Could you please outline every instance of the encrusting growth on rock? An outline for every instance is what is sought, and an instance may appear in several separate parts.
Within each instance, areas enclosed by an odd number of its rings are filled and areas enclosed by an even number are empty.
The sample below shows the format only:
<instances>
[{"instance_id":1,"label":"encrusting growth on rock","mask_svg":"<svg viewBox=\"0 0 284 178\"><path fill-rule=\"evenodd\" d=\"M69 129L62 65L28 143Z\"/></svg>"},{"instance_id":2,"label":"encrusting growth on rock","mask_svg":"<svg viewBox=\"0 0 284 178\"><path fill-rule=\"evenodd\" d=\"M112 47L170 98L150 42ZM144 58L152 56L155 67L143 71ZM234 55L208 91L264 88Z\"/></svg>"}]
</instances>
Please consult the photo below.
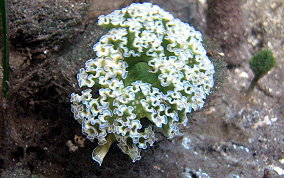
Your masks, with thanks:
<instances>
[{"instance_id":1,"label":"encrusting growth on rock","mask_svg":"<svg viewBox=\"0 0 284 178\"><path fill-rule=\"evenodd\" d=\"M99 42L95 44L93 48L96 53L96 58L88 60L77 76L79 86L83 89L81 94L71 94L72 111L76 120L82 125L82 132L92 141L97 138L99 146L93 151L93 159L101 164L112 143L117 142L119 147L124 153L129 155L134 162L141 159L140 154L141 150L153 145L155 141L155 130L159 128L169 139L179 133L178 125L188 123L186 114L203 107L204 101L214 84L213 78L214 66L207 56L202 43L202 35L188 24L184 23L159 7L150 3L134 3L127 7L116 11L108 15L99 17L98 24L108 29L108 33L100 38ZM99 96L94 96L93 91L99 87ZM150 124L144 124L143 119L148 119Z\"/></svg>"}]
</instances>

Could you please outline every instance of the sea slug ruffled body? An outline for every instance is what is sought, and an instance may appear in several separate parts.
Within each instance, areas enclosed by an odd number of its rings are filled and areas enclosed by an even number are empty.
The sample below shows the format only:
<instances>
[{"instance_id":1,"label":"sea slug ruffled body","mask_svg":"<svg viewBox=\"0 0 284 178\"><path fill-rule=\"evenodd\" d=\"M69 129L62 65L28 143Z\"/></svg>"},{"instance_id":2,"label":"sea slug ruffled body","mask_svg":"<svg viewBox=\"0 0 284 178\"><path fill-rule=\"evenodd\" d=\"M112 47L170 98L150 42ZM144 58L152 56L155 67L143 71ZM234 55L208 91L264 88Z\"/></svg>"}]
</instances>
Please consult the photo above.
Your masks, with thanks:
<instances>
[{"instance_id":1,"label":"sea slug ruffled body","mask_svg":"<svg viewBox=\"0 0 284 178\"><path fill-rule=\"evenodd\" d=\"M77 76L79 86L83 89L81 94L71 94L72 111L76 120L82 124L82 132L91 140L97 139L99 146L93 151L93 159L101 164L103 158L112 142L117 142L120 149L131 157L133 162L141 158L140 154L141 150L153 145L155 141L155 129L160 128L169 139L179 133L178 124L187 124L187 114L203 107L206 98L214 84L213 76L215 68L206 55L206 51L202 44L202 35L188 24L176 19L169 13L157 6L150 3L138 4L134 3L127 7L116 11L108 15L99 17L98 24L110 30L92 47L96 53L96 58L88 60ZM95 88L99 88L99 97L94 95ZM145 119L149 121L146 125L142 123Z\"/></svg>"}]
</instances>

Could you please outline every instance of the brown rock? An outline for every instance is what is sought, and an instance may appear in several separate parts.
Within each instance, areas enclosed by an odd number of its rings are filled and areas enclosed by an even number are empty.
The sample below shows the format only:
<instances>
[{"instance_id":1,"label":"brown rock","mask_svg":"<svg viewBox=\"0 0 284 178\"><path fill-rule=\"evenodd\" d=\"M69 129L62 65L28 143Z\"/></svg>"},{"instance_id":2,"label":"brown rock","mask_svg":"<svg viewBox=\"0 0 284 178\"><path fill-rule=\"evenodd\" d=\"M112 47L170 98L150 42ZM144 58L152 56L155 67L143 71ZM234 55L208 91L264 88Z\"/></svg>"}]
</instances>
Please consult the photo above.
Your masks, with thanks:
<instances>
[{"instance_id":1,"label":"brown rock","mask_svg":"<svg viewBox=\"0 0 284 178\"><path fill-rule=\"evenodd\" d=\"M88 5L88 0L81 0L77 1L73 0L51 1L45 0L12 0L8 2L9 17L10 23L10 35L11 43L17 47L22 49L22 51L26 51L26 47L31 48L31 57L35 58L38 56L42 57L47 51L51 51L56 50L65 42L75 37L79 32L83 31L84 27L84 15L87 9Z\"/></svg>"},{"instance_id":2,"label":"brown rock","mask_svg":"<svg viewBox=\"0 0 284 178\"><path fill-rule=\"evenodd\" d=\"M244 61L239 53L241 46L244 41L243 32L244 34L244 21L242 16L241 7L241 0L208 0L207 23L207 34L212 38L220 42L220 45L224 52L226 57L225 58L226 62L230 65L239 65Z\"/></svg>"}]
</instances>

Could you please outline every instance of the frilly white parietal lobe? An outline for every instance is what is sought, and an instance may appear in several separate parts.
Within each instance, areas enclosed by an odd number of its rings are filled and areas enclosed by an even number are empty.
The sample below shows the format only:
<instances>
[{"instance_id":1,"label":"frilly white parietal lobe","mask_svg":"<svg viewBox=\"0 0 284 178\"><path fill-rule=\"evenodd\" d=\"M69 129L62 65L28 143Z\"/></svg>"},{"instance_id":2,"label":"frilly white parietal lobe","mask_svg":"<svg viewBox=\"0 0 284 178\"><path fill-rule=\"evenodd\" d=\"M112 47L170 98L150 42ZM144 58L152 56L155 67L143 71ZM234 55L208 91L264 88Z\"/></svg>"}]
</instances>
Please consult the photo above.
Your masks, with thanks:
<instances>
[{"instance_id":1,"label":"frilly white parietal lobe","mask_svg":"<svg viewBox=\"0 0 284 178\"><path fill-rule=\"evenodd\" d=\"M117 142L119 147L124 153L129 155L134 162L141 158L140 154L141 150L153 145L155 141L155 129L160 128L169 139L179 133L178 124L187 125L187 114L203 107L205 99L213 85L214 66L207 56L202 43L202 35L191 26L176 19L169 13L157 6L150 3L134 3L127 7L99 17L98 24L108 29L108 33L101 37L93 48L96 53L96 58L87 61L84 68L81 68L77 77L79 85L83 89L80 94L71 93L72 110L75 118L82 126L82 132L92 141L97 138L99 146L93 151L93 159L101 164L112 143ZM99 97L95 96L92 91L99 88Z\"/></svg>"}]
</instances>

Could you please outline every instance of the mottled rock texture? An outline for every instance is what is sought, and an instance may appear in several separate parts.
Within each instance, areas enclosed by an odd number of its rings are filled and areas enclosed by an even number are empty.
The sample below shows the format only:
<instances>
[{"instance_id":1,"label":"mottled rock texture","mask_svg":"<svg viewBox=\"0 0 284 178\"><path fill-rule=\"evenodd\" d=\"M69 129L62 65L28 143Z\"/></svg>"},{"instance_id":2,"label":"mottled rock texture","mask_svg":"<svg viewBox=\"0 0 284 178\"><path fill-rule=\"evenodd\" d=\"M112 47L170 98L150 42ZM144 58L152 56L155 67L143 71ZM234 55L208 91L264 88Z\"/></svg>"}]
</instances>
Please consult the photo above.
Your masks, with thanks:
<instances>
[{"instance_id":1,"label":"mottled rock texture","mask_svg":"<svg viewBox=\"0 0 284 178\"><path fill-rule=\"evenodd\" d=\"M232 66L240 65L245 60L240 50L244 42L244 22L241 7L241 0L208 0L207 5L207 34L212 38L216 40L220 45L225 54L225 59L228 64Z\"/></svg>"},{"instance_id":2,"label":"mottled rock texture","mask_svg":"<svg viewBox=\"0 0 284 178\"><path fill-rule=\"evenodd\" d=\"M78 0L80 1L72 0L52 1L46 0L12 0L8 1L8 5L10 24L10 36L11 42L15 47L20 48L28 55L30 59L35 58L45 58L48 52L51 51L57 50L65 43L80 34L84 30L86 11L88 4L88 0Z\"/></svg>"}]
</instances>

